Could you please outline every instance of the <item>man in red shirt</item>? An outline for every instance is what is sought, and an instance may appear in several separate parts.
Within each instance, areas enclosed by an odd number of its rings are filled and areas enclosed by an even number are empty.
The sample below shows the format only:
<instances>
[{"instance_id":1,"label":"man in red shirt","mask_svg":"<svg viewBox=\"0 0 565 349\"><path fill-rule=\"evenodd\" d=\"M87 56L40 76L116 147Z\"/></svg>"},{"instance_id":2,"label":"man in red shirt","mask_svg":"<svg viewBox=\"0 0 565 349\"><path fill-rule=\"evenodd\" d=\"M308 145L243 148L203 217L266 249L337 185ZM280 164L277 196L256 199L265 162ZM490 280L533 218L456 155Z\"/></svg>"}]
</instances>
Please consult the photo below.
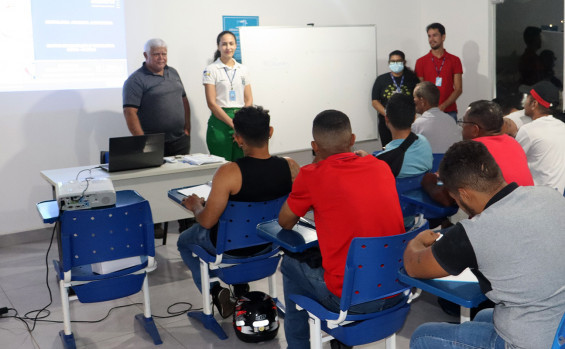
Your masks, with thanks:
<instances>
[{"instance_id":1,"label":"man in red shirt","mask_svg":"<svg viewBox=\"0 0 565 349\"><path fill-rule=\"evenodd\" d=\"M450 115L457 121L457 109L456 100L462 93L462 75L463 71L460 59L456 56L449 53L444 49L445 33L445 27L439 23L432 23L426 27L428 39L431 49L429 53L420 58L416 61L415 72L421 81L429 81L435 84L440 91L440 100L439 109Z\"/></svg>"},{"instance_id":2,"label":"man in red shirt","mask_svg":"<svg viewBox=\"0 0 565 349\"><path fill-rule=\"evenodd\" d=\"M515 182L520 186L533 186L534 182L528 164L526 154L518 142L513 138L502 132L502 128L504 123L502 110L499 105L494 102L482 100L471 103L462 120L458 122L462 127L462 132L463 140L471 140L483 143L495 160L501 171L504 178L507 183ZM451 205L455 203L443 186L437 186L437 176L434 174L426 174L422 181L422 188L433 198L437 201L445 205Z\"/></svg>"},{"instance_id":3,"label":"man in red shirt","mask_svg":"<svg viewBox=\"0 0 565 349\"><path fill-rule=\"evenodd\" d=\"M293 301L287 296L291 294L301 294L317 300L330 310L339 311L340 302L346 258L351 240L356 237L386 236L404 233L403 220L394 178L388 164L371 156L359 157L350 150L355 141L355 136L352 132L349 119L344 113L334 110L326 110L316 116L313 122L313 138L312 147L316 155L315 162L301 168L296 178L291 192L279 215L279 223L284 228L291 229L301 217L313 208L319 244L319 251L306 251L306 255L285 253L281 267L282 272L286 307L285 322L285 334L289 348L309 348L308 314L304 310L298 311ZM383 310L396 304L401 300L402 296L374 301L358 305L351 309L359 313Z\"/></svg>"}]
</instances>

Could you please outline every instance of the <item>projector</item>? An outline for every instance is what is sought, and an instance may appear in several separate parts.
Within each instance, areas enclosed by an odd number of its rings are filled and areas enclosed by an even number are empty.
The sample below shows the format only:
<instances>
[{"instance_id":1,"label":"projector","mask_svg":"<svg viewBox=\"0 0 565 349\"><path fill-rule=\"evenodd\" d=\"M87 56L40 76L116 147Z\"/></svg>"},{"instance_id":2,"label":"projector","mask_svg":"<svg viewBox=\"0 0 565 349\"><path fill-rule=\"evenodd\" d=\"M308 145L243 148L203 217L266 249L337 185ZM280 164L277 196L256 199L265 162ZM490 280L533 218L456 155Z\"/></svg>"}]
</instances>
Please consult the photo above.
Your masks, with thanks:
<instances>
[{"instance_id":1,"label":"projector","mask_svg":"<svg viewBox=\"0 0 565 349\"><path fill-rule=\"evenodd\" d=\"M116 202L116 194L111 180L107 178L74 180L66 182L58 182L55 188L56 199L60 210L80 210L114 205Z\"/></svg>"}]
</instances>

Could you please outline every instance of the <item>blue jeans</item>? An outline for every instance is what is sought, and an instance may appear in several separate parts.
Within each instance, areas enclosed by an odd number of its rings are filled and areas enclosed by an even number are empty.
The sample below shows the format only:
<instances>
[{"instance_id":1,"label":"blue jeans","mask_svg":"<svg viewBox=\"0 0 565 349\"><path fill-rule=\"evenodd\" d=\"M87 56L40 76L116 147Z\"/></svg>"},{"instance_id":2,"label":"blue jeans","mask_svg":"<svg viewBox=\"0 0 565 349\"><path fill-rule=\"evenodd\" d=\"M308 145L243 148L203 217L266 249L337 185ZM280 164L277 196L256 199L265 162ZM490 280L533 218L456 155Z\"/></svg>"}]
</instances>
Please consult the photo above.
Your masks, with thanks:
<instances>
[{"instance_id":1,"label":"blue jeans","mask_svg":"<svg viewBox=\"0 0 565 349\"><path fill-rule=\"evenodd\" d=\"M177 247L184 262L188 267L191 270L194 282L198 289L202 292L200 266L200 261L198 257L193 256L191 251L187 246L193 244L200 246L209 253L216 256L216 249L215 247L210 239L210 230L202 227L199 223L195 223L188 229L181 233L177 243ZM219 284L219 282L210 283L210 289L212 289L215 284Z\"/></svg>"},{"instance_id":2,"label":"blue jeans","mask_svg":"<svg viewBox=\"0 0 565 349\"><path fill-rule=\"evenodd\" d=\"M286 310L284 324L286 340L289 348L295 349L310 348L309 339L308 313L304 310L298 311L295 304L289 297L290 294L296 294L306 296L315 300L331 311L339 312L340 304L340 298L329 291L325 283L323 276L324 272L323 268L310 268L307 263L302 263L295 259L285 255L281 264L281 271L283 275L283 282L285 305ZM404 298L401 296L392 298L383 300L383 299L357 305L350 307L349 311L353 313L364 313L380 311L391 307L399 303Z\"/></svg>"},{"instance_id":3,"label":"blue jeans","mask_svg":"<svg viewBox=\"0 0 565 349\"><path fill-rule=\"evenodd\" d=\"M457 111L452 111L450 112L446 112L446 114L450 115L455 121L456 123L458 119L457 116Z\"/></svg>"},{"instance_id":4,"label":"blue jeans","mask_svg":"<svg viewBox=\"0 0 565 349\"><path fill-rule=\"evenodd\" d=\"M505 349L505 341L495 332L493 321L493 309L484 309L478 313L472 321L461 324L437 323L427 323L420 326L415 330L411 338L410 345L410 349L445 349L449 348L480 349Z\"/></svg>"}]
</instances>

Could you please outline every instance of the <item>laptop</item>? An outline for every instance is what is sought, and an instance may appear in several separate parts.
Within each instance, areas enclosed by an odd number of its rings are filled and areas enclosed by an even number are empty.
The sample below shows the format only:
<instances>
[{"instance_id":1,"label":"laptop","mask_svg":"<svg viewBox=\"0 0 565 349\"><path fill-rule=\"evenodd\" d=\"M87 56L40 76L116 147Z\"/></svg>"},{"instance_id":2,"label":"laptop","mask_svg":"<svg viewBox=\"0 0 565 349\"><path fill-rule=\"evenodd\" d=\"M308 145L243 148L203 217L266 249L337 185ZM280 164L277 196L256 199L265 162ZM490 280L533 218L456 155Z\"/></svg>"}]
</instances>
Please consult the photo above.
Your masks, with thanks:
<instances>
[{"instance_id":1,"label":"laptop","mask_svg":"<svg viewBox=\"0 0 565 349\"><path fill-rule=\"evenodd\" d=\"M99 166L109 172L121 171L138 169L161 166L164 161L164 132L157 134L150 134L138 136L117 137L109 139L109 151L108 164L103 164Z\"/></svg>"}]
</instances>

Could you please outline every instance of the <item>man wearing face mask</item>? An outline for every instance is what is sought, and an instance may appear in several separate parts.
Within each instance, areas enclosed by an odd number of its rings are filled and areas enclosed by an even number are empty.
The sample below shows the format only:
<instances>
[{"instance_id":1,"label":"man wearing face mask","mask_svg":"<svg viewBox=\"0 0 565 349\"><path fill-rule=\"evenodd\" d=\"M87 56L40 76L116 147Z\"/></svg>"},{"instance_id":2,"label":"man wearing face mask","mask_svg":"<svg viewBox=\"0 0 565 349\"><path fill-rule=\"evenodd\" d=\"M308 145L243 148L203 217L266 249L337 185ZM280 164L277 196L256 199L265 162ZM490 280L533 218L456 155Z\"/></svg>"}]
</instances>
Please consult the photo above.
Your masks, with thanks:
<instances>
[{"instance_id":1,"label":"man wearing face mask","mask_svg":"<svg viewBox=\"0 0 565 349\"><path fill-rule=\"evenodd\" d=\"M411 96L415 87L419 80L413 71L406 67L405 55L402 51L396 50L389 54L389 68L391 71L378 76L373 86L372 93L372 105L378 113L378 129L381 142L383 146L392 141L391 131L387 128L385 120L386 111L385 111L388 101L393 94L400 93Z\"/></svg>"}]
</instances>

